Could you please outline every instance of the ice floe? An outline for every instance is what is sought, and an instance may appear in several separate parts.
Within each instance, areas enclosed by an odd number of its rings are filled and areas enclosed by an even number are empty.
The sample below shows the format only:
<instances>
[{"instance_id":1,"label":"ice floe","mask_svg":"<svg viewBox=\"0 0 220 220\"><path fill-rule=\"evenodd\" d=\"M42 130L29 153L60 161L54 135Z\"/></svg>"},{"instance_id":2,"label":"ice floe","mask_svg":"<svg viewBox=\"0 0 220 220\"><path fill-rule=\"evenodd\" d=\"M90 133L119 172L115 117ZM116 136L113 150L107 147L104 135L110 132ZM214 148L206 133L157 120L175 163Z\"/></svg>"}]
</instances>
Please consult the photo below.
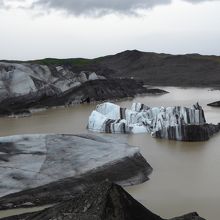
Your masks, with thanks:
<instances>
[{"instance_id":1,"label":"ice floe","mask_svg":"<svg viewBox=\"0 0 220 220\"><path fill-rule=\"evenodd\" d=\"M201 106L197 103L190 108L186 107L179 106L169 107L150 107L146 105L139 103L133 103L130 109L122 108L118 105L111 103L107 102L97 106L95 110L91 114L89 118L88 125L88 129L94 131L98 132L115 133L150 133L154 137L166 138L170 139L181 140L191 140L202 139L202 137L197 137L203 135L205 140L211 136L211 135L219 130L219 125L210 125L206 123L204 112ZM192 130L196 131L193 135L191 131Z\"/></svg>"}]
</instances>

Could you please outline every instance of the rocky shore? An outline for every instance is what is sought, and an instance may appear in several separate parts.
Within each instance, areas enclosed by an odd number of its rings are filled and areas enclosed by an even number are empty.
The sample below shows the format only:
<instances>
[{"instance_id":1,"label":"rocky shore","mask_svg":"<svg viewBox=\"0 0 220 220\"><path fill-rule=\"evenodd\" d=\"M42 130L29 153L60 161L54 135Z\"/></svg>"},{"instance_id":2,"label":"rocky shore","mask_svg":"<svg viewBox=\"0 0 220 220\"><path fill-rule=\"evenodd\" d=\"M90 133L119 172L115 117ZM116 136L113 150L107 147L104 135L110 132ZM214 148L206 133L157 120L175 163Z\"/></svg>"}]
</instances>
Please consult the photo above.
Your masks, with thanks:
<instances>
[{"instance_id":1,"label":"rocky shore","mask_svg":"<svg viewBox=\"0 0 220 220\"><path fill-rule=\"evenodd\" d=\"M141 220L145 219L152 220L166 220L153 213L146 208L129 195L121 186L115 184L108 181L105 181L91 188L90 188L84 193L74 198L67 201L62 202L50 208L38 212L3 218L5 220L47 220L51 219L56 220L112 220ZM192 213L179 217L171 219L173 220L205 220L196 213Z\"/></svg>"}]
</instances>

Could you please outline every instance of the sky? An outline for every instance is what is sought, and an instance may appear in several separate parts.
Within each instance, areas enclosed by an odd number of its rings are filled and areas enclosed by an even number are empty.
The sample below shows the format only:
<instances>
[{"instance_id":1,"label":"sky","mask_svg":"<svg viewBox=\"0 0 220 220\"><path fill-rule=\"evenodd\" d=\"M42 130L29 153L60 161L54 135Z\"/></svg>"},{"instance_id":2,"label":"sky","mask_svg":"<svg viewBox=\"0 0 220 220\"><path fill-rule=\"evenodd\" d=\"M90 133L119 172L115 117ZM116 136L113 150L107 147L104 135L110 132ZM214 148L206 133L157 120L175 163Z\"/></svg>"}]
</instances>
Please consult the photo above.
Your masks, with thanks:
<instances>
[{"instance_id":1,"label":"sky","mask_svg":"<svg viewBox=\"0 0 220 220\"><path fill-rule=\"evenodd\" d=\"M92 58L117 53L126 50L131 50L136 49L141 51L163 53L177 54L196 53L212 55L220 55L220 0L0 0L0 60L4 59L13 60L26 60L39 59L49 57L63 58L80 57Z\"/></svg>"}]
</instances>

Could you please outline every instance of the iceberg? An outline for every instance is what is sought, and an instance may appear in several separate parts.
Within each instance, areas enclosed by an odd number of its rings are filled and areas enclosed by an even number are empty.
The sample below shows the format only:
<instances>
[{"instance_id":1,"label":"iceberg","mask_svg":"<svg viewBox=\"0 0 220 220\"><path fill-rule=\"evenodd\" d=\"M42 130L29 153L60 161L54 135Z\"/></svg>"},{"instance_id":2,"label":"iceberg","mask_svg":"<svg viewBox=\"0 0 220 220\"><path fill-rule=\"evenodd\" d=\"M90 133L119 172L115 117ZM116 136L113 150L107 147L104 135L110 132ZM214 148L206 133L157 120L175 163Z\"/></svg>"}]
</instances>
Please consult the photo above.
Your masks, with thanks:
<instances>
[{"instance_id":1,"label":"iceberg","mask_svg":"<svg viewBox=\"0 0 220 220\"><path fill-rule=\"evenodd\" d=\"M207 140L215 133L219 131L219 125L207 124L206 121L203 109L198 103L194 104L191 108L179 106L169 107L150 107L146 105L139 103L133 103L130 109L123 108L113 103L106 102L96 106L96 110L91 113L88 123L88 129L92 131L110 133L150 133L153 137L171 139L171 140L194 141L200 141Z\"/></svg>"},{"instance_id":2,"label":"iceberg","mask_svg":"<svg viewBox=\"0 0 220 220\"><path fill-rule=\"evenodd\" d=\"M0 197L13 193L58 181L58 186L62 179L70 178L73 183L69 186L74 192L83 187L87 182L92 184L107 179L107 178L124 186L135 184L142 183L148 180L148 176L152 171L151 167L139 152L139 148L125 143L120 139L114 140L116 138L99 136L90 134L75 135L61 134L29 134L27 135L20 135L0 137L0 180ZM2 203L0 198L0 210L7 202ZM55 187L58 191L60 187ZM67 188L68 193L71 190Z\"/></svg>"}]
</instances>

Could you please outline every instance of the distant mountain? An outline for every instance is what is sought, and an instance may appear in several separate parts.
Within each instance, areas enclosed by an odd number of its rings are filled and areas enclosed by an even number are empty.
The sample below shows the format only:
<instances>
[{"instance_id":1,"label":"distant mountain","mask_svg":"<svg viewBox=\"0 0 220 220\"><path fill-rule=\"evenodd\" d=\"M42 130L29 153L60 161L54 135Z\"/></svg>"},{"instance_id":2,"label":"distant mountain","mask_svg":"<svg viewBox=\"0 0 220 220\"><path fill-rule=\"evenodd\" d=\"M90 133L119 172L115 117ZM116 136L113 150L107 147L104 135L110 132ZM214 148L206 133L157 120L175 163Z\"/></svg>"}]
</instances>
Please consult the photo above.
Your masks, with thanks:
<instances>
[{"instance_id":1,"label":"distant mountain","mask_svg":"<svg viewBox=\"0 0 220 220\"><path fill-rule=\"evenodd\" d=\"M142 52L135 50L131 51L127 51L111 56L104 57L98 59L98 62L101 67L109 70L106 75L110 74L113 77L132 77L143 80L147 84L158 85L181 86L220 86L220 57L216 56L203 56L198 54L176 55L162 54Z\"/></svg>"},{"instance_id":2,"label":"distant mountain","mask_svg":"<svg viewBox=\"0 0 220 220\"><path fill-rule=\"evenodd\" d=\"M136 50L128 50L117 54L91 59L78 58L60 59L49 58L40 60L28 61L28 63L45 65L53 67L53 66L62 65L69 68L74 72L87 71L91 71L108 78L130 78L132 77L139 80L143 80L145 84L154 85L184 86L211 87L220 86L220 56L209 56L197 54L176 55L152 53L150 52L143 52Z\"/></svg>"}]
</instances>

